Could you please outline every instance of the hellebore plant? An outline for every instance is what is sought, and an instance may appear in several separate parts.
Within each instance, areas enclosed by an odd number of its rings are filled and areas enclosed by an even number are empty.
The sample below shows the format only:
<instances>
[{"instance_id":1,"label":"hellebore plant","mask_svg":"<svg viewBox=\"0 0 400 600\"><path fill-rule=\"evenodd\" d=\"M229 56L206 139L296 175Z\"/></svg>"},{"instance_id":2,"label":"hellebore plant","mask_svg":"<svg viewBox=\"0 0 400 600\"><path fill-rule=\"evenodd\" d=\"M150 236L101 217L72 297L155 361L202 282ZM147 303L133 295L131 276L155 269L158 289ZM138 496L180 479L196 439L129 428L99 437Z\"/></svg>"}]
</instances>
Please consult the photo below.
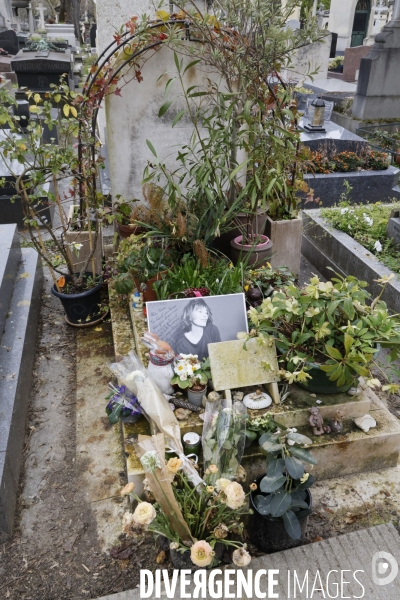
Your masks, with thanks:
<instances>
[{"instance_id":1,"label":"hellebore plant","mask_svg":"<svg viewBox=\"0 0 400 600\"><path fill-rule=\"evenodd\" d=\"M292 284L284 287L263 301L257 309L251 308L248 314L254 329L253 334L265 339L273 334L280 357L281 368L280 375L290 383L297 382L306 383L311 377L308 371L312 364L317 364L319 368L327 373L330 381L336 381L338 387L351 383L356 384L359 376L367 378L367 384L371 387L380 387L380 382L373 374L371 370L373 366L380 367L374 358L380 346L390 349L390 362L395 361L400 352L400 320L398 316L389 314L386 304L381 297L391 277L383 277L377 281L383 287L380 293L375 299L366 291L367 283L351 276L343 277L337 275L330 281L322 282L315 274L304 287L299 288ZM387 366L381 372L389 382L382 390L392 393L398 390L400 386L390 383ZM268 364L264 364L265 369L270 368Z\"/></svg>"}]
</instances>

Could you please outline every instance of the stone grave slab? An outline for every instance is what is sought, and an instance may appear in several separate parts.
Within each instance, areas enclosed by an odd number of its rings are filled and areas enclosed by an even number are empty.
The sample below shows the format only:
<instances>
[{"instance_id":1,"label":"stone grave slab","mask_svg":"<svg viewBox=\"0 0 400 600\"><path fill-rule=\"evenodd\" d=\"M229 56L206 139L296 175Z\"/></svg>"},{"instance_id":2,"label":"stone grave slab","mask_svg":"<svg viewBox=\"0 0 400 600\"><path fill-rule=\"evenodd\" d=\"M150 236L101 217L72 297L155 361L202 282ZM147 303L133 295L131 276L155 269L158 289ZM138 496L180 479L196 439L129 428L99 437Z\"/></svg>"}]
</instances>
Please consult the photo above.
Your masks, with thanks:
<instances>
[{"instance_id":1,"label":"stone grave slab","mask_svg":"<svg viewBox=\"0 0 400 600\"><path fill-rule=\"evenodd\" d=\"M300 138L302 143L309 147L311 150L316 151L322 146L326 146L329 155L334 151L338 152L349 151L358 153L368 146L368 142L364 139L331 121L324 121L324 127L327 132L315 132L301 131ZM299 124L300 130L308 123L308 119L301 118Z\"/></svg>"},{"instance_id":2,"label":"stone grave slab","mask_svg":"<svg viewBox=\"0 0 400 600\"><path fill-rule=\"evenodd\" d=\"M91 28L90 31L90 42L91 48L96 48L97 27L97 25L98 24L94 23Z\"/></svg>"},{"instance_id":3,"label":"stone grave slab","mask_svg":"<svg viewBox=\"0 0 400 600\"><path fill-rule=\"evenodd\" d=\"M60 84L60 78L63 74L67 74L70 85L73 80L71 68L71 54L70 50L65 50L65 53L60 53L50 50L46 56L38 56L38 52L34 51L30 52L21 51L11 62L11 67L16 73L19 87L26 87L32 91L37 92L42 92L51 91L51 84Z\"/></svg>"},{"instance_id":4,"label":"stone grave slab","mask_svg":"<svg viewBox=\"0 0 400 600\"><path fill-rule=\"evenodd\" d=\"M8 72L11 72L11 63L12 57L10 56L0 56L0 74Z\"/></svg>"},{"instance_id":5,"label":"stone grave slab","mask_svg":"<svg viewBox=\"0 0 400 600\"><path fill-rule=\"evenodd\" d=\"M2 48L12 55L16 55L19 51L19 42L18 37L14 30L10 29L5 31L0 32L0 48Z\"/></svg>"},{"instance_id":6,"label":"stone grave slab","mask_svg":"<svg viewBox=\"0 0 400 600\"><path fill-rule=\"evenodd\" d=\"M8 225L0 225L0 339L5 326L9 306L17 274L18 267L21 259L21 252L17 227L16 224L10 224Z\"/></svg>"},{"instance_id":7,"label":"stone grave slab","mask_svg":"<svg viewBox=\"0 0 400 600\"><path fill-rule=\"evenodd\" d=\"M56 38L62 38L67 40L69 46L76 47L77 41L75 36L75 32L73 24L63 24L59 23L57 24L46 24L47 37L49 40L53 40Z\"/></svg>"},{"instance_id":8,"label":"stone grave slab","mask_svg":"<svg viewBox=\"0 0 400 600\"><path fill-rule=\"evenodd\" d=\"M213 384L216 391L228 390L245 387L253 385L274 383L278 381L279 377L277 373L279 369L276 354L276 347L271 337L271 345L262 345L258 343L256 337L248 341L246 345L247 349L244 349L244 340L238 340L208 344L209 356L213 379ZM266 363L270 364L270 369L264 369L262 365Z\"/></svg>"}]
</instances>

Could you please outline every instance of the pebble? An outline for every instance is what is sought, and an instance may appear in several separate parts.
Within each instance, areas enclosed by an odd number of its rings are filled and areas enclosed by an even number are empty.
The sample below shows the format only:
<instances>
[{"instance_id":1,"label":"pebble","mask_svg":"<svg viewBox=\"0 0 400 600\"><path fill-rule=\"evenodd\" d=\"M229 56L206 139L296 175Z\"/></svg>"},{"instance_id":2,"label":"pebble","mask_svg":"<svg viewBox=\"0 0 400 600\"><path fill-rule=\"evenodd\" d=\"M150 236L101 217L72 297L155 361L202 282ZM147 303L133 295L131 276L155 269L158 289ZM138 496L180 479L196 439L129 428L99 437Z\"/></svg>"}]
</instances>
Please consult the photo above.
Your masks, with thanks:
<instances>
[{"instance_id":1,"label":"pebble","mask_svg":"<svg viewBox=\"0 0 400 600\"><path fill-rule=\"evenodd\" d=\"M354 420L355 425L367 433L372 428L376 427L377 424L375 419L374 419L371 415L367 414Z\"/></svg>"},{"instance_id":2,"label":"pebble","mask_svg":"<svg viewBox=\"0 0 400 600\"><path fill-rule=\"evenodd\" d=\"M220 399L220 395L218 392L212 391L214 392L210 392L207 397L207 401L211 402L215 402L219 400Z\"/></svg>"},{"instance_id":3,"label":"pebble","mask_svg":"<svg viewBox=\"0 0 400 600\"><path fill-rule=\"evenodd\" d=\"M358 387L353 387L349 389L347 393L352 396L357 396L361 393L361 389Z\"/></svg>"},{"instance_id":4,"label":"pebble","mask_svg":"<svg viewBox=\"0 0 400 600\"><path fill-rule=\"evenodd\" d=\"M191 413L191 411L187 409L179 408L175 410L175 415L178 420L182 421L187 419Z\"/></svg>"}]
</instances>

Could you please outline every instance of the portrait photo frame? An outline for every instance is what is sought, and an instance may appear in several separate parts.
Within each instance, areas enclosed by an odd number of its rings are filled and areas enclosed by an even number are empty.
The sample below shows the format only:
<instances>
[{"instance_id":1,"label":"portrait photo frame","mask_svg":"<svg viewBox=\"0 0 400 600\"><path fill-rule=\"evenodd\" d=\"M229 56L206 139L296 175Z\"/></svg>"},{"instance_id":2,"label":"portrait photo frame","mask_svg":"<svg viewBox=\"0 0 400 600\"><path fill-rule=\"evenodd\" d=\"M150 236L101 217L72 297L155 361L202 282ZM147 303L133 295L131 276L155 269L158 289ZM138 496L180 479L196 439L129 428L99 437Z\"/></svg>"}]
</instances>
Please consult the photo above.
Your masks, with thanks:
<instances>
[{"instance_id":1,"label":"portrait photo frame","mask_svg":"<svg viewBox=\"0 0 400 600\"><path fill-rule=\"evenodd\" d=\"M245 297L244 293L185 298L148 302L146 306L147 310L148 328L150 332L158 335L161 340L168 342L176 353L193 354L198 354L200 359L208 355L207 344L212 343L236 340L239 332L248 332L248 327ZM209 313L208 323L203 322L204 332L201 341L197 344L193 344L187 339L190 335L190 315L196 307ZM200 329L196 329L201 333Z\"/></svg>"}]
</instances>

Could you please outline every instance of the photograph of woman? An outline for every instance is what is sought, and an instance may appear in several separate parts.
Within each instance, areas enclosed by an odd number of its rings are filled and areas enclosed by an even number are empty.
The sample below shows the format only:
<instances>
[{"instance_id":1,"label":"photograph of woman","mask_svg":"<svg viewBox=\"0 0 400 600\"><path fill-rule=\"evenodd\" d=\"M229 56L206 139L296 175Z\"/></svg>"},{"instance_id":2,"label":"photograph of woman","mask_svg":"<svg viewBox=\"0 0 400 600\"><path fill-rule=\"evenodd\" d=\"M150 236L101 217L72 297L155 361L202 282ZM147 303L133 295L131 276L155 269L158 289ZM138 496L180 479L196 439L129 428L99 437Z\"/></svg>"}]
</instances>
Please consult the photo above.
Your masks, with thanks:
<instances>
[{"instance_id":1,"label":"photograph of woman","mask_svg":"<svg viewBox=\"0 0 400 600\"><path fill-rule=\"evenodd\" d=\"M195 298L188 303L184 309L181 320L181 331L177 338L175 351L180 354L196 354L200 360L208 356L208 344L222 341L218 328L213 323L213 319L211 310L203 298Z\"/></svg>"},{"instance_id":2,"label":"photograph of woman","mask_svg":"<svg viewBox=\"0 0 400 600\"><path fill-rule=\"evenodd\" d=\"M238 332L248 331L245 297L243 293L225 295L174 299L148 302L146 306L149 332L157 335L159 339L168 344L176 354L193 354L198 356L200 360L208 356L208 344L236 340Z\"/></svg>"}]
</instances>

